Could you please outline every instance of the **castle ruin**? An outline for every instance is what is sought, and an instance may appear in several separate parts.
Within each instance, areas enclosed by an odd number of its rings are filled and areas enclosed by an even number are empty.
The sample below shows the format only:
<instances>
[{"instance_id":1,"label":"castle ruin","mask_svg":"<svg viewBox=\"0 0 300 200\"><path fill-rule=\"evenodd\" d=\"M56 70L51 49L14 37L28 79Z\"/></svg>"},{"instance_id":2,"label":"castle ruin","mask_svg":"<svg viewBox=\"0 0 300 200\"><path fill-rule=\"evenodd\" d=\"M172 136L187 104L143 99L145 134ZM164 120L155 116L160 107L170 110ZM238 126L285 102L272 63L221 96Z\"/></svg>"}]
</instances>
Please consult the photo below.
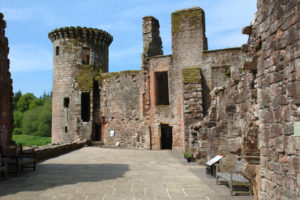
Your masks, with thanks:
<instances>
[{"instance_id":1,"label":"castle ruin","mask_svg":"<svg viewBox=\"0 0 300 200\"><path fill-rule=\"evenodd\" d=\"M249 35L248 43L239 48L234 48L208 51L205 33L205 17L202 9L196 8L176 11L172 15L172 55L163 55L162 44L159 34L159 23L154 17L148 16L143 18L143 47L141 70L108 73L108 48L113 38L104 31L89 28L71 27L57 29L48 34L53 43L54 65L53 104L53 143L63 143L86 139L100 142L108 146L117 144L123 148L146 149L169 149L192 152L201 164L218 153L226 156L221 162L227 166L224 171L232 170L236 162L243 162L243 174L250 180L256 199L299 199L300 161L300 133L299 128L300 114L300 37L299 33L300 21L300 0L258 0L256 13L254 21L243 29L243 34ZM12 90L8 58L8 42L4 35L5 22L1 13L0 26L0 144L6 144L11 138L12 126Z\"/></svg>"},{"instance_id":2,"label":"castle ruin","mask_svg":"<svg viewBox=\"0 0 300 200\"><path fill-rule=\"evenodd\" d=\"M93 29L77 28L68 28L56 30L48 35L54 43L54 49L62 48L52 35L58 34L61 42L70 41L76 31L85 33L79 37L80 45L71 45L68 51L63 51L61 55L54 55L54 60L61 59L61 64L55 63L54 67L69 71L80 69L64 78L69 80L68 91L72 91L72 95L60 88L54 88L53 92L63 94L56 99L59 105L53 110L60 112L60 126L53 124L53 142L64 142L76 139L89 139L93 141L100 141L105 145L118 145L124 148L147 149L170 149L191 152L197 158L199 163L203 163L218 153L226 156L221 162L227 166L222 171L233 170L237 162L243 163L243 173L251 182L256 199L296 199L299 195L300 166L299 153L300 139L298 131L300 89L299 74L299 38L300 4L299 0L281 1L266 1L258 0L255 18L251 25L244 28L242 33L249 35L248 43L239 48L233 48L214 50L207 50L207 39L205 33L205 13L200 7L176 11L172 15L172 55L163 55L158 20L151 16L143 17L143 47L141 71L126 71L115 73L107 73L107 65L103 64L101 72L95 64L92 51L86 51L85 44L88 38L94 38ZM68 112L64 102L67 97L70 108L76 106L72 112L76 112L75 118L65 118ZM88 110L89 121L84 123L83 112ZM75 122L70 130L77 130L70 133L66 131L72 119ZM107 51L98 51L99 55L107 59ZM64 81L54 76L54 83ZM91 55L88 62L84 59L87 54ZM74 32L63 33L64 29ZM87 101L81 95L86 94ZM100 39L105 43L105 36ZM68 63L66 70L63 63ZM78 44L77 39L72 43Z\"/></svg>"},{"instance_id":3,"label":"castle ruin","mask_svg":"<svg viewBox=\"0 0 300 200\"><path fill-rule=\"evenodd\" d=\"M106 145L113 145L118 144L122 147L131 148L158 149L171 149L183 151L190 148L189 126L195 122L200 121L206 116L210 105L210 93L214 88L223 86L229 78L239 76L239 71L241 67L242 53L241 48L236 48L212 51L207 51L207 40L205 34L205 18L204 11L198 8L175 11L172 15L172 55L163 55L162 42L160 37L158 20L151 16L143 17L143 48L141 70L137 71L126 71L115 73L108 73L108 46L112 40L109 34L100 30L76 27L61 28L49 33L49 37L53 43L54 59L53 104L53 124L52 128L53 142L69 142L78 139L89 139L93 141L101 141ZM99 44L99 48L94 50L95 43Z\"/></svg>"}]
</instances>

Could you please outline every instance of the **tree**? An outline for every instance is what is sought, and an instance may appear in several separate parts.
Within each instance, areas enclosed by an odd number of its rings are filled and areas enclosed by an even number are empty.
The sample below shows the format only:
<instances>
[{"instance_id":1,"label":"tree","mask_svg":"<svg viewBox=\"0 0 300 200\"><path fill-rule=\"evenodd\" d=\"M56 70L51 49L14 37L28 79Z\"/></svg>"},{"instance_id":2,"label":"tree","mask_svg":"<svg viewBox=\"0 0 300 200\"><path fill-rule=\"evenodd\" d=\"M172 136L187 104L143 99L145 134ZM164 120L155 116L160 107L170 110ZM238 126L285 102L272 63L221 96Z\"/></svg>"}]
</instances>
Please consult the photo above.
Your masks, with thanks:
<instances>
[{"instance_id":1,"label":"tree","mask_svg":"<svg viewBox=\"0 0 300 200\"><path fill-rule=\"evenodd\" d=\"M28 110L29 108L30 103L35 99L37 98L33 95L35 94L29 93L25 93L27 94L22 95L19 99L17 103L17 107L19 111L24 112Z\"/></svg>"},{"instance_id":2,"label":"tree","mask_svg":"<svg viewBox=\"0 0 300 200\"><path fill-rule=\"evenodd\" d=\"M22 92L20 90L18 91L15 93L14 92L13 100L13 104L14 110L17 110L17 103L21 96L22 96Z\"/></svg>"},{"instance_id":3,"label":"tree","mask_svg":"<svg viewBox=\"0 0 300 200\"><path fill-rule=\"evenodd\" d=\"M52 101L51 99L47 99L42 106L38 106L30 109L25 112L24 115L22 123L22 133L28 135L45 136L50 137L51 135L51 121L52 115L51 111L52 105Z\"/></svg>"},{"instance_id":4,"label":"tree","mask_svg":"<svg viewBox=\"0 0 300 200\"><path fill-rule=\"evenodd\" d=\"M37 99L33 99L29 104L29 109L32 109L43 105L43 103L44 103L42 99L41 99L35 98Z\"/></svg>"}]
</instances>

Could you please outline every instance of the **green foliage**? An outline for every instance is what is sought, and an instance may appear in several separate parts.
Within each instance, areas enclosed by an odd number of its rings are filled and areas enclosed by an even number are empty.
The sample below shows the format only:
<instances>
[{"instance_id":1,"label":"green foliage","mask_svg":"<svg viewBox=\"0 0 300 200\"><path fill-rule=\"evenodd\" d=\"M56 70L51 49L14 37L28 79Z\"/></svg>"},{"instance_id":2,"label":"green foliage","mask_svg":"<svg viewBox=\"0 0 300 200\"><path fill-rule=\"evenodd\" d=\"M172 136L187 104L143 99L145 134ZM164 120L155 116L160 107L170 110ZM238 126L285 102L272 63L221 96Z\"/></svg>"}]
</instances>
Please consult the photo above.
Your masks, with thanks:
<instances>
[{"instance_id":1,"label":"green foliage","mask_svg":"<svg viewBox=\"0 0 300 200\"><path fill-rule=\"evenodd\" d=\"M47 136L51 136L51 100L49 99L44 102L43 106L39 106L35 108L29 110L24 113L23 121L22 122L22 133L26 135L31 135L42 136L46 137Z\"/></svg>"},{"instance_id":2,"label":"green foliage","mask_svg":"<svg viewBox=\"0 0 300 200\"><path fill-rule=\"evenodd\" d=\"M21 96L22 96L22 92L20 90L14 94L13 99L13 106L16 111L17 108L17 103Z\"/></svg>"},{"instance_id":3,"label":"green foliage","mask_svg":"<svg viewBox=\"0 0 300 200\"><path fill-rule=\"evenodd\" d=\"M33 95L35 94L29 93L25 93L27 94L22 95L19 99L17 103L17 107L19 111L24 112L29 109L29 106L31 102L35 99L37 98Z\"/></svg>"},{"instance_id":4,"label":"green foliage","mask_svg":"<svg viewBox=\"0 0 300 200\"><path fill-rule=\"evenodd\" d=\"M182 72L183 76L184 84L195 83L200 83L201 79L201 72L200 68L185 68L187 69L183 69Z\"/></svg>"},{"instance_id":5,"label":"green foliage","mask_svg":"<svg viewBox=\"0 0 300 200\"><path fill-rule=\"evenodd\" d=\"M35 145L38 146L45 145L51 143L51 137L44 137L36 136L20 135L13 135L13 140L17 142L15 143L22 144L24 146L31 146Z\"/></svg>"},{"instance_id":6,"label":"green foliage","mask_svg":"<svg viewBox=\"0 0 300 200\"><path fill-rule=\"evenodd\" d=\"M22 133L22 129L21 128L17 128L15 127L13 131L13 135L21 135Z\"/></svg>"},{"instance_id":7,"label":"green foliage","mask_svg":"<svg viewBox=\"0 0 300 200\"><path fill-rule=\"evenodd\" d=\"M21 128L22 126L23 117L23 113L19 111L14 111L13 116L14 114L14 125L15 129L17 128Z\"/></svg>"},{"instance_id":8,"label":"green foliage","mask_svg":"<svg viewBox=\"0 0 300 200\"><path fill-rule=\"evenodd\" d=\"M29 109L34 109L35 108L43 105L43 100L41 99L33 99L29 104Z\"/></svg>"},{"instance_id":9,"label":"green foliage","mask_svg":"<svg viewBox=\"0 0 300 200\"><path fill-rule=\"evenodd\" d=\"M20 97L16 104L18 109L15 108L14 113L14 127L13 135L20 135L20 134L36 136L47 136L47 137L51 136L51 129L52 107L52 102L51 93L44 93L40 98L36 98L32 93L26 93Z\"/></svg>"},{"instance_id":10,"label":"green foliage","mask_svg":"<svg viewBox=\"0 0 300 200\"><path fill-rule=\"evenodd\" d=\"M186 153L185 151L185 156L188 160L188 158L192 158L193 156L194 155L190 153Z\"/></svg>"}]
</instances>

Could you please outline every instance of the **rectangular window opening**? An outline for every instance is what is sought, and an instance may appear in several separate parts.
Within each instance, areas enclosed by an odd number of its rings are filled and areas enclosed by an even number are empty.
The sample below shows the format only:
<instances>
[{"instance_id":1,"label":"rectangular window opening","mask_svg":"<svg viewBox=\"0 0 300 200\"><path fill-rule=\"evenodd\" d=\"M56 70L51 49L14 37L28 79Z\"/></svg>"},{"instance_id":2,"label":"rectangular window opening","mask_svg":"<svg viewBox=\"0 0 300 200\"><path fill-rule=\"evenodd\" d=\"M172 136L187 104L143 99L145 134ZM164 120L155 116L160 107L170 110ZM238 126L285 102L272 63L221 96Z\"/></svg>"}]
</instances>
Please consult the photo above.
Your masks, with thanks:
<instances>
[{"instance_id":1,"label":"rectangular window opening","mask_svg":"<svg viewBox=\"0 0 300 200\"><path fill-rule=\"evenodd\" d=\"M89 65L90 63L90 48L88 48L84 47L83 50L82 64Z\"/></svg>"},{"instance_id":2,"label":"rectangular window opening","mask_svg":"<svg viewBox=\"0 0 300 200\"><path fill-rule=\"evenodd\" d=\"M83 92L81 95L81 117L84 122L88 122L90 119L90 93L86 92Z\"/></svg>"},{"instance_id":3,"label":"rectangular window opening","mask_svg":"<svg viewBox=\"0 0 300 200\"><path fill-rule=\"evenodd\" d=\"M156 72L155 75L156 94L156 105L169 105L169 97L168 80L168 72Z\"/></svg>"},{"instance_id":4,"label":"rectangular window opening","mask_svg":"<svg viewBox=\"0 0 300 200\"><path fill-rule=\"evenodd\" d=\"M68 129L66 125L65 127L65 133L69 132L68 131Z\"/></svg>"},{"instance_id":5,"label":"rectangular window opening","mask_svg":"<svg viewBox=\"0 0 300 200\"><path fill-rule=\"evenodd\" d=\"M59 54L59 46L56 46L56 56L60 55Z\"/></svg>"},{"instance_id":6,"label":"rectangular window opening","mask_svg":"<svg viewBox=\"0 0 300 200\"><path fill-rule=\"evenodd\" d=\"M69 107L69 99L70 98L66 97L64 99L64 107L67 108Z\"/></svg>"}]
</instances>

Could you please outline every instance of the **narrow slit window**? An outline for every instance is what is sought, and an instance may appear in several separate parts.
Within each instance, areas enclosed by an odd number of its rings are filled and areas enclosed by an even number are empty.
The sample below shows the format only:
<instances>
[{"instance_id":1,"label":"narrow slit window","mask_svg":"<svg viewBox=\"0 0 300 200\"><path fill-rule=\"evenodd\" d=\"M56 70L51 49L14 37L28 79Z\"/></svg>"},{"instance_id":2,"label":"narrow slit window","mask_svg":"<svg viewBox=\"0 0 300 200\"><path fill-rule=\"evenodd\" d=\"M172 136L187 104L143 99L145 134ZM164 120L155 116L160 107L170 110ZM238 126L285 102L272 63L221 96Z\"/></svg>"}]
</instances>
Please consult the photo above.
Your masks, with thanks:
<instances>
[{"instance_id":1,"label":"narrow slit window","mask_svg":"<svg viewBox=\"0 0 300 200\"><path fill-rule=\"evenodd\" d=\"M69 107L69 99L70 98L66 97L64 99L64 107L67 108Z\"/></svg>"},{"instance_id":2,"label":"narrow slit window","mask_svg":"<svg viewBox=\"0 0 300 200\"><path fill-rule=\"evenodd\" d=\"M168 72L156 72L155 75L156 93L156 105L169 105L169 100L168 77Z\"/></svg>"},{"instance_id":3,"label":"narrow slit window","mask_svg":"<svg viewBox=\"0 0 300 200\"><path fill-rule=\"evenodd\" d=\"M88 122L90 119L90 93L84 92L81 95L81 117L84 122Z\"/></svg>"},{"instance_id":4,"label":"narrow slit window","mask_svg":"<svg viewBox=\"0 0 300 200\"><path fill-rule=\"evenodd\" d=\"M66 125L65 127L65 133L69 132L68 131L68 127Z\"/></svg>"},{"instance_id":5,"label":"narrow slit window","mask_svg":"<svg viewBox=\"0 0 300 200\"><path fill-rule=\"evenodd\" d=\"M56 46L56 56L60 55L59 54L59 46Z\"/></svg>"},{"instance_id":6,"label":"narrow slit window","mask_svg":"<svg viewBox=\"0 0 300 200\"><path fill-rule=\"evenodd\" d=\"M89 65L90 63L90 48L85 48L84 46L83 51L82 64Z\"/></svg>"}]
</instances>

